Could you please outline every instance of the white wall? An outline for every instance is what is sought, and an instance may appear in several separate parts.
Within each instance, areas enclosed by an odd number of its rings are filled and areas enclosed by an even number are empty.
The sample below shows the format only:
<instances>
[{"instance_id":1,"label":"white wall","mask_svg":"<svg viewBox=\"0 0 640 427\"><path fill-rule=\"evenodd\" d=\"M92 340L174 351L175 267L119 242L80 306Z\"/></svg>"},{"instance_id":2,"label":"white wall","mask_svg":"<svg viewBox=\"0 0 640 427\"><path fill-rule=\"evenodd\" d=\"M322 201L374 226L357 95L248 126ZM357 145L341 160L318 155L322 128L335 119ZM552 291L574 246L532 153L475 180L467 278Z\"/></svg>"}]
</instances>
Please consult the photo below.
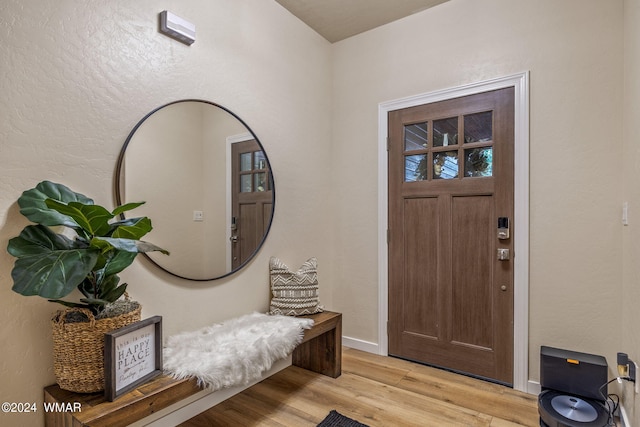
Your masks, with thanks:
<instances>
[{"instance_id":1,"label":"white wall","mask_svg":"<svg viewBox=\"0 0 640 427\"><path fill-rule=\"evenodd\" d=\"M268 258L275 254L293 267L312 256L318 256L320 280L332 283L329 224L323 203L329 193L326 170L330 160L330 45L274 2L261 0L126 1L104 0L81 2L66 0L3 0L0 4L0 118L0 247L27 225L15 202L20 193L44 179L61 182L107 206L113 206L113 174L118 153L132 127L149 111L175 99L196 98L217 102L238 114L260 138L272 162L276 185L276 210L271 234L259 255L242 273L219 281L198 283L172 278L139 260L121 276L130 286L130 295L143 303L143 317L162 314L165 336L257 310L269 308ZM0 396L4 402L41 402L43 387L53 383L50 318L57 306L37 297L24 298L10 290L13 260L3 248L0 252L0 343L4 344L0 360ZM158 33L158 14L165 8L196 23L197 41L190 48ZM0 414L0 426L43 425L42 405L36 415ZM330 301L331 289L322 289L324 299Z\"/></svg>"},{"instance_id":2,"label":"white wall","mask_svg":"<svg viewBox=\"0 0 640 427\"><path fill-rule=\"evenodd\" d=\"M530 298L529 378L538 380L540 344L605 355L610 364L615 364L615 353L619 351L620 335L616 327L622 320L619 308L622 273L621 181L622 177L622 2L597 0L481 0L452 0L421 13L335 44L333 70L333 135L332 168L336 197L336 276L342 283L334 289L334 308L345 313L344 335L374 343L378 343L377 318L377 105L382 102L523 72L530 71Z\"/></svg>"}]
</instances>

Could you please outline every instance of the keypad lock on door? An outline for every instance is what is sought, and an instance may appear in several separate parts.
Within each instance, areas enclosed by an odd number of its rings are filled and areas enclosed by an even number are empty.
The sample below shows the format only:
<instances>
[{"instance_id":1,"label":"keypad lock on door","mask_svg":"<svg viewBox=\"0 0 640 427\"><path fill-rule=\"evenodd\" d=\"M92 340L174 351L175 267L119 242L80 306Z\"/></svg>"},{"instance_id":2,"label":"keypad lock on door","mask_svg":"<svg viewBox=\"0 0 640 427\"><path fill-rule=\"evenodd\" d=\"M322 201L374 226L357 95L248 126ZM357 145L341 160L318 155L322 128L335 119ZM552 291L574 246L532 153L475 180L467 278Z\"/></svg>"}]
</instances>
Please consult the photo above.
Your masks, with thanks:
<instances>
[{"instance_id":1,"label":"keypad lock on door","mask_svg":"<svg viewBox=\"0 0 640 427\"><path fill-rule=\"evenodd\" d=\"M503 240L509 239L510 235L509 224L509 218L507 217L500 217L498 218L498 222L497 235L498 239Z\"/></svg>"}]
</instances>

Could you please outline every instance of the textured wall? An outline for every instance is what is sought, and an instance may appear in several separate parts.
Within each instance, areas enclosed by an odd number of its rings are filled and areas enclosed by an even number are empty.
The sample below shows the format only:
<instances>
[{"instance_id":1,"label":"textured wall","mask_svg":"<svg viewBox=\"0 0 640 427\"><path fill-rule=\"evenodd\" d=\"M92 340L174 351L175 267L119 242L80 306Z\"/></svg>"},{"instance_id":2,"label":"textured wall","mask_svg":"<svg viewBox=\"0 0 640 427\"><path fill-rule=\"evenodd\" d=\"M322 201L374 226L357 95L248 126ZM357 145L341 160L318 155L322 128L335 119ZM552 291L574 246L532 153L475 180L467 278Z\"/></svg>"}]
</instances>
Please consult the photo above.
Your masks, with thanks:
<instances>
[{"instance_id":1,"label":"textured wall","mask_svg":"<svg viewBox=\"0 0 640 427\"><path fill-rule=\"evenodd\" d=\"M328 217L322 206L328 195L327 165L329 161L330 117L329 44L274 2L259 0L130 1L102 0L83 2L67 0L3 0L0 4L0 188L0 341L3 347L0 357L0 401L41 402L43 386L53 383L50 318L57 307L37 297L25 298L11 291L10 271L14 261L5 250L8 239L18 234L27 221L20 216L15 201L22 191L45 179L61 182L107 206L112 205L112 178L118 153L132 127L150 110L176 99L197 98L216 102L239 114L261 139L272 162L277 188L277 205L272 232L259 256L240 274L215 282L194 283L170 277L139 260L121 276L130 284L130 295L143 303L143 317L159 314L164 318L165 335L268 307L268 258L276 254L293 266L317 255L321 280L331 283ZM197 28L197 40L190 48L158 33L158 13L167 9L193 22ZM42 406L36 415L0 414L0 426L42 425ZM330 289L325 289L325 300L330 301Z\"/></svg>"}]
</instances>

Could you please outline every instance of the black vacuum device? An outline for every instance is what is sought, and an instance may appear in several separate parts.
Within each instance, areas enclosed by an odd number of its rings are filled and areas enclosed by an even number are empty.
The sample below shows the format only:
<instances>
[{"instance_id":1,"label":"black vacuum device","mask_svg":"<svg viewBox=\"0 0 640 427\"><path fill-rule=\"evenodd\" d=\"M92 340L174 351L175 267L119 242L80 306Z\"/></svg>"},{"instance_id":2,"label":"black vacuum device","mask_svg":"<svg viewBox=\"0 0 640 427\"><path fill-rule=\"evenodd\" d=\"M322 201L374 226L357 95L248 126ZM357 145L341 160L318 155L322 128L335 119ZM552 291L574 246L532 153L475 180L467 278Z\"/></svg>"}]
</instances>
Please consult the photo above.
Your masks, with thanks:
<instances>
[{"instance_id":1,"label":"black vacuum device","mask_svg":"<svg viewBox=\"0 0 640 427\"><path fill-rule=\"evenodd\" d=\"M605 427L609 425L609 409L606 403L607 395L608 366L605 358L601 356L542 346L540 353L540 381L542 390L538 398L538 409L541 427Z\"/></svg>"}]
</instances>

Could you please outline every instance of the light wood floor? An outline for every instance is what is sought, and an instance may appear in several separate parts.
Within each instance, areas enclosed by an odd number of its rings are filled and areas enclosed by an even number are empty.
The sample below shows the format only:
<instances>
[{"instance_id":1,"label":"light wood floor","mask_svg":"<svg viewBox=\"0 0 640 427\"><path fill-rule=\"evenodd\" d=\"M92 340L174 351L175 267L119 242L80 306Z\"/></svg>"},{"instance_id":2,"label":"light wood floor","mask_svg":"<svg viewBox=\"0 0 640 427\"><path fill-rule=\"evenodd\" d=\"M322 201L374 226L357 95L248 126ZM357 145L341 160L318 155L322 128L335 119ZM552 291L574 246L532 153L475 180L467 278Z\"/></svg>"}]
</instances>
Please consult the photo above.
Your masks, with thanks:
<instances>
[{"instance_id":1,"label":"light wood floor","mask_svg":"<svg viewBox=\"0 0 640 427\"><path fill-rule=\"evenodd\" d=\"M539 426L536 397L494 384L393 358L378 356L352 349L344 349L343 355L342 376L334 379L292 366L270 377L226 401L182 424L181 427L227 426L290 426L294 427L315 426L333 409L345 415L370 426L400 427L409 426L489 426L494 427Z\"/></svg>"}]
</instances>

